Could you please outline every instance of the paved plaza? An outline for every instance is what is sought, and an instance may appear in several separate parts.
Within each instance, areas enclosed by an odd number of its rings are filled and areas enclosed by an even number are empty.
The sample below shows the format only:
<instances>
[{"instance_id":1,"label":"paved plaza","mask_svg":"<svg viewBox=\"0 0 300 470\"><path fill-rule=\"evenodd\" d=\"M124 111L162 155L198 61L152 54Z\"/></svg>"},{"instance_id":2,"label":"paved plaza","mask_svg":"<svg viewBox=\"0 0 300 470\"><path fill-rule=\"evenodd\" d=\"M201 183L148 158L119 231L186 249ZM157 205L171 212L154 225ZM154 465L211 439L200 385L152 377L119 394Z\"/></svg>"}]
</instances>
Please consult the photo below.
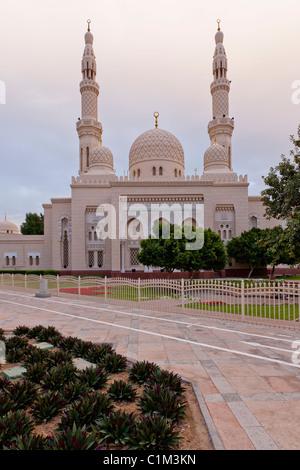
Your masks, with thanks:
<instances>
[{"instance_id":1,"label":"paved plaza","mask_svg":"<svg viewBox=\"0 0 300 470\"><path fill-rule=\"evenodd\" d=\"M300 331L188 315L131 309L121 306L104 304L103 300L72 297L53 297L44 299L36 298L34 294L0 290L0 327L8 331L22 324L32 327L38 324L53 325L63 334L76 336L86 340L113 343L115 350L131 360L148 360L176 373L193 382L200 408L205 420L215 449L241 450L245 449L274 450L300 449L300 367L294 341L300 340Z\"/></svg>"}]
</instances>

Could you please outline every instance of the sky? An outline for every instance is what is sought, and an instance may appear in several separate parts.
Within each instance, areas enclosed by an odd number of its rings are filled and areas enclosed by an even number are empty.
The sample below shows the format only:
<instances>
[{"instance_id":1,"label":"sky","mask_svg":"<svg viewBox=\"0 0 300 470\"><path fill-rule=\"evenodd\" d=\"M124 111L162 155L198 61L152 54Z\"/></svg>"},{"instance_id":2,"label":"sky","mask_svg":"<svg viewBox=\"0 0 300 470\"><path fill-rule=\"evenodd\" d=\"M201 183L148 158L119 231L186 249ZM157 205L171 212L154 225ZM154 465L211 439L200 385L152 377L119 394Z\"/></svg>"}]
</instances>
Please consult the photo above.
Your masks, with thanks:
<instances>
[{"instance_id":1,"label":"sky","mask_svg":"<svg viewBox=\"0 0 300 470\"><path fill-rule=\"evenodd\" d=\"M159 127L175 135L184 147L186 175L202 174L204 152L210 145L207 126L212 117L212 104L210 88L217 19L220 19L228 61L228 78L232 81L229 99L230 116L236 121L232 141L232 162L235 173L249 176L249 195L259 195L265 187L262 176L279 163L282 154L288 156L291 149L290 135L296 135L300 119L300 99L295 101L295 82L300 89L300 0L253 0L249 2L216 0L212 2L197 0L92 0L85 2L75 0L11 0L1 4L0 14L0 221L6 218L20 226L27 212L43 212L42 203L50 203L52 197L71 197L71 178L78 175L79 149L76 122L81 115L79 84L81 80L81 65L87 21L91 18L91 30L94 36L94 49L97 61L97 80L100 86L98 119L103 124L103 144L111 149L117 176L127 175L130 146L138 136L155 125L153 112L159 111Z\"/></svg>"}]
</instances>

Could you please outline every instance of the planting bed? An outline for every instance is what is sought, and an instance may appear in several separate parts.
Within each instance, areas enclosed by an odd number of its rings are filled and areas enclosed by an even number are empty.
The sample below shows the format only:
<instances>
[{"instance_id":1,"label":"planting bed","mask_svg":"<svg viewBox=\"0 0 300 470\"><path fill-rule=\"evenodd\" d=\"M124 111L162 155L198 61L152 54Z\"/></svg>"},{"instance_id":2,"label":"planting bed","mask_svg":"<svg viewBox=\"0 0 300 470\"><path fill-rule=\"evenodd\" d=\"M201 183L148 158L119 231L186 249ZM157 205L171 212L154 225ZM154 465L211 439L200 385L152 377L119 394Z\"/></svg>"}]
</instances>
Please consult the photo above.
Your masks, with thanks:
<instances>
[{"instance_id":1,"label":"planting bed","mask_svg":"<svg viewBox=\"0 0 300 470\"><path fill-rule=\"evenodd\" d=\"M111 345L93 343L72 337L64 337L53 327L44 327L39 325L33 328L19 326L9 334L0 329L0 339L6 343L6 361L0 367L0 449L19 450L174 450L212 450L213 448L191 384L182 381L178 375L163 370L156 365L145 361L132 364L123 356L116 353ZM16 367L16 378L11 377Z\"/></svg>"}]
</instances>

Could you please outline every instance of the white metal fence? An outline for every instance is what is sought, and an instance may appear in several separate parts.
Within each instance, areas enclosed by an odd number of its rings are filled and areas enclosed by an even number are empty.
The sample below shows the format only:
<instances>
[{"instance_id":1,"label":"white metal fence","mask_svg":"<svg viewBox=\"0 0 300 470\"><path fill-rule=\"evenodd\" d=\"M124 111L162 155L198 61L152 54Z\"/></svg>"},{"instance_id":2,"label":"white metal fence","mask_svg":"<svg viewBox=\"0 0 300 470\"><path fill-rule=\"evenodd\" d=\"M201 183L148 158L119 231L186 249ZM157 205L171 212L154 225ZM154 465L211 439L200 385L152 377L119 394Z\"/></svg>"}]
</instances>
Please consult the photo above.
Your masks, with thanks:
<instances>
[{"instance_id":1,"label":"white metal fence","mask_svg":"<svg viewBox=\"0 0 300 470\"><path fill-rule=\"evenodd\" d=\"M62 276L48 275L44 276L13 274L0 274L0 289L24 290L38 292L41 279L46 279L48 283L48 290L53 295L58 296L94 299L101 304L110 303L135 308L213 317L242 321L261 322L293 328L300 328L299 318L300 304L300 281L270 281L226 280L201 280L141 279Z\"/></svg>"}]
</instances>

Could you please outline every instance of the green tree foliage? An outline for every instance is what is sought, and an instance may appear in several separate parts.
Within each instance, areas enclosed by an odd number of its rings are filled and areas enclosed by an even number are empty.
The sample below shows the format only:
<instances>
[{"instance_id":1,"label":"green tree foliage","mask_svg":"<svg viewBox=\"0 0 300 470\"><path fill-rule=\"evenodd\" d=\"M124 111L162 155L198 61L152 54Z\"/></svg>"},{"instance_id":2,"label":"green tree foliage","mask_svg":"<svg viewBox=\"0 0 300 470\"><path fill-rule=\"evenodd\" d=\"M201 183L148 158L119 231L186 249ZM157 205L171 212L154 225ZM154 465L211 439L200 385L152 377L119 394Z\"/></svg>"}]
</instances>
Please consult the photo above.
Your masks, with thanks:
<instances>
[{"instance_id":1,"label":"green tree foliage","mask_svg":"<svg viewBox=\"0 0 300 470\"><path fill-rule=\"evenodd\" d=\"M251 230L242 232L242 233L239 237L235 237L227 243L227 253L229 258L233 258L237 263L246 264L250 266L250 271L248 277L252 275L254 268L259 267L266 267L270 262L270 254L266 245L265 246L262 242L264 231L258 228L252 228Z\"/></svg>"},{"instance_id":2,"label":"green tree foliage","mask_svg":"<svg viewBox=\"0 0 300 470\"><path fill-rule=\"evenodd\" d=\"M44 215L42 214L38 215L37 213L29 213L31 212L27 213L26 214L25 222L21 225L20 230L23 235L43 235L44 233Z\"/></svg>"},{"instance_id":3,"label":"green tree foliage","mask_svg":"<svg viewBox=\"0 0 300 470\"><path fill-rule=\"evenodd\" d=\"M218 235L209 229L208 230L188 228L182 228L179 226L171 224L158 224L153 227L154 236L141 241L141 251L138 256L139 261L146 266L160 267L166 269L169 275L176 269L194 273L200 270L219 270L224 269L226 262L226 251L222 241Z\"/></svg>"},{"instance_id":4,"label":"green tree foliage","mask_svg":"<svg viewBox=\"0 0 300 470\"><path fill-rule=\"evenodd\" d=\"M295 264L296 259L294 255L290 252L289 247L289 235L287 231L280 226L275 226L275 227L263 230L262 235L261 241L259 242L261 247L265 247L267 251L268 262L272 268L272 276L274 273L275 267L280 264L286 264L291 265Z\"/></svg>"},{"instance_id":5,"label":"green tree foliage","mask_svg":"<svg viewBox=\"0 0 300 470\"><path fill-rule=\"evenodd\" d=\"M268 187L262 191L262 201L265 207L265 216L270 219L272 217L278 219L285 219L287 222L287 227L285 231L285 237L287 245L287 249L293 265L300 264L300 125L298 125L298 137L289 136L294 148L290 152L290 159L282 155L281 161L275 168L271 168L268 175L262 178Z\"/></svg>"}]
</instances>

